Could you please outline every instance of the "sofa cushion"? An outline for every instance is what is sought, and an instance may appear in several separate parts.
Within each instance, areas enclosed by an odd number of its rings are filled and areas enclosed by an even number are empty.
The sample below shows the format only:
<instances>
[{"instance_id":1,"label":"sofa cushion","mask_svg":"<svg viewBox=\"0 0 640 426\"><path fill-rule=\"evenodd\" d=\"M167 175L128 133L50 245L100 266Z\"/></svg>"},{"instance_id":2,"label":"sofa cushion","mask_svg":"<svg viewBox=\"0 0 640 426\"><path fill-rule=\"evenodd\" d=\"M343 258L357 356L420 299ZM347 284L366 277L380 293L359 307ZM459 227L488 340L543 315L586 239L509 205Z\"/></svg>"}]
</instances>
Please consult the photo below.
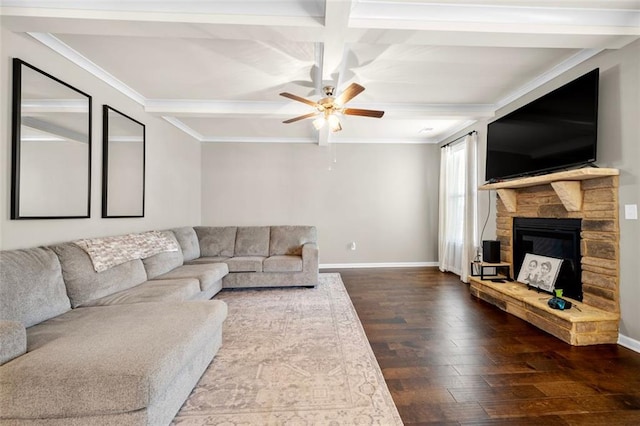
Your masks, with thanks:
<instances>
[{"instance_id":1,"label":"sofa cushion","mask_svg":"<svg viewBox=\"0 0 640 426\"><path fill-rule=\"evenodd\" d=\"M200 257L200 258L189 261L185 261L185 265L203 264L212 263L225 263L229 258L230 257L222 256L217 256L213 257Z\"/></svg>"},{"instance_id":2,"label":"sofa cushion","mask_svg":"<svg viewBox=\"0 0 640 426\"><path fill-rule=\"evenodd\" d=\"M225 261L229 269L229 272L262 272L263 268L262 264L265 257L257 256L239 256L230 258Z\"/></svg>"},{"instance_id":3,"label":"sofa cushion","mask_svg":"<svg viewBox=\"0 0 640 426\"><path fill-rule=\"evenodd\" d=\"M265 259L263 263L263 272L299 272L303 270L303 264L301 256L284 255L276 255Z\"/></svg>"},{"instance_id":4,"label":"sofa cushion","mask_svg":"<svg viewBox=\"0 0 640 426\"><path fill-rule=\"evenodd\" d=\"M156 254L142 260L145 268L148 279L152 279L158 276L168 272L182 265L184 261L183 254L175 236L172 231L164 231L161 235L175 242L178 247L178 251L167 251Z\"/></svg>"},{"instance_id":5,"label":"sofa cushion","mask_svg":"<svg viewBox=\"0 0 640 426\"><path fill-rule=\"evenodd\" d=\"M192 227L173 228L172 230L178 242L181 247L184 261L188 261L196 259L200 257L200 246L198 240L197 234Z\"/></svg>"},{"instance_id":6,"label":"sofa cushion","mask_svg":"<svg viewBox=\"0 0 640 426\"><path fill-rule=\"evenodd\" d=\"M271 229L269 256L280 255L295 255L300 256L302 253L302 246L307 243L316 243L317 239L317 234L315 226L272 226Z\"/></svg>"},{"instance_id":7,"label":"sofa cushion","mask_svg":"<svg viewBox=\"0 0 640 426\"><path fill-rule=\"evenodd\" d=\"M154 279L159 280L171 279L194 278L198 279L201 291L206 291L210 289L214 286L220 284L219 282L223 277L229 273L229 269L225 263L213 263L209 264L185 265L179 267L165 274L159 276Z\"/></svg>"},{"instance_id":8,"label":"sofa cushion","mask_svg":"<svg viewBox=\"0 0 640 426\"><path fill-rule=\"evenodd\" d=\"M151 280L129 289L109 295L91 302L87 306L104 306L122 304L157 302L184 301L190 300L200 293L200 284L197 278L182 278L184 279L166 280Z\"/></svg>"},{"instance_id":9,"label":"sofa cushion","mask_svg":"<svg viewBox=\"0 0 640 426\"><path fill-rule=\"evenodd\" d=\"M26 328L21 322L13 321L0 321L0 366L26 353L27 345Z\"/></svg>"},{"instance_id":10,"label":"sofa cushion","mask_svg":"<svg viewBox=\"0 0 640 426\"><path fill-rule=\"evenodd\" d=\"M260 256L267 257L269 254L269 245L270 229L267 225L263 227L238 227L236 236L236 240L234 253L234 257L241 256Z\"/></svg>"},{"instance_id":11,"label":"sofa cushion","mask_svg":"<svg viewBox=\"0 0 640 426\"><path fill-rule=\"evenodd\" d=\"M124 263L99 273L95 271L89 255L82 249L74 243L67 243L51 247L58 256L62 267L62 272L71 304L75 308L120 291L131 288L146 281L147 277L142 261L138 259Z\"/></svg>"},{"instance_id":12,"label":"sofa cushion","mask_svg":"<svg viewBox=\"0 0 640 426\"><path fill-rule=\"evenodd\" d=\"M200 249L200 255L203 257L214 257L218 256L231 257L234 255L234 251L237 227L194 227L195 232L197 233Z\"/></svg>"},{"instance_id":13,"label":"sofa cushion","mask_svg":"<svg viewBox=\"0 0 640 426\"><path fill-rule=\"evenodd\" d=\"M28 329L28 353L1 367L0 382L0 405L2 418L41 419L66 418L131 412L144 409L170 391L173 382L217 333L227 314L226 304L221 301L191 301L166 303L146 303L74 309L58 317Z\"/></svg>"},{"instance_id":14,"label":"sofa cushion","mask_svg":"<svg viewBox=\"0 0 640 426\"><path fill-rule=\"evenodd\" d=\"M42 247L28 249L4 251L0 252L0 320L14 321L21 322L26 328L48 319L64 313L72 308L64 282L60 263L58 258L52 250Z\"/></svg>"}]
</instances>

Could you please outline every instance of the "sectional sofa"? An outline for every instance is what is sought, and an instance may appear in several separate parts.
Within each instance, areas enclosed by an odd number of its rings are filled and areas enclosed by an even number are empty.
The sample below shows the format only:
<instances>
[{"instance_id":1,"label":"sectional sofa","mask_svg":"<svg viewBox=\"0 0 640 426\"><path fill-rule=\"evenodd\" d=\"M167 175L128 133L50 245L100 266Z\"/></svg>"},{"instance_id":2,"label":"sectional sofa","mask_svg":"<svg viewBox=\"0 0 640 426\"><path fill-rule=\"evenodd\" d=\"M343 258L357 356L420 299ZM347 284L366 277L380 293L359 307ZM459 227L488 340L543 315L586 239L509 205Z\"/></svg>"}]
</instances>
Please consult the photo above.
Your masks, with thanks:
<instances>
[{"instance_id":1,"label":"sectional sofa","mask_svg":"<svg viewBox=\"0 0 640 426\"><path fill-rule=\"evenodd\" d=\"M291 286L312 286L318 283L318 256L315 227L187 227L171 230L71 242L51 246L0 252L0 424L95 425L162 425L170 422L221 346L223 323L227 315L226 303L209 299L224 287Z\"/></svg>"}]
</instances>

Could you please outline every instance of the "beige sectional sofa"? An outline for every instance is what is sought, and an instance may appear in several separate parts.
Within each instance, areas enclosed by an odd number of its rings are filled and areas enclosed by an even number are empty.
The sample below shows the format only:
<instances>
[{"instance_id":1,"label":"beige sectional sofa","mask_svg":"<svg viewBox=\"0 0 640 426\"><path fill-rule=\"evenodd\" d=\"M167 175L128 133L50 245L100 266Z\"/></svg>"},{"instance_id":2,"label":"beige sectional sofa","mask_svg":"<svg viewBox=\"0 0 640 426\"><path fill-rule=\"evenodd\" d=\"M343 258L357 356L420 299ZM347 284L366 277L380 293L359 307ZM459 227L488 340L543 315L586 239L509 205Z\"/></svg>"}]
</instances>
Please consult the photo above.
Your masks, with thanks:
<instances>
[{"instance_id":1,"label":"beige sectional sofa","mask_svg":"<svg viewBox=\"0 0 640 426\"><path fill-rule=\"evenodd\" d=\"M76 241L53 246L0 252L0 425L28 424L67 425L162 425L170 422L222 344L222 326L227 314L226 303L209 299L224 287L316 285L318 278L318 255L314 227L185 227L161 233L163 238L177 243L174 250L126 261L97 272L95 260Z\"/></svg>"},{"instance_id":2,"label":"beige sectional sofa","mask_svg":"<svg viewBox=\"0 0 640 426\"><path fill-rule=\"evenodd\" d=\"M222 288L237 288L283 286L301 286L314 287L318 281L318 253L316 228L312 226L275 226L241 227L202 227L173 229L182 249L186 265L192 265L224 263L228 266L229 274L223 277Z\"/></svg>"}]
</instances>

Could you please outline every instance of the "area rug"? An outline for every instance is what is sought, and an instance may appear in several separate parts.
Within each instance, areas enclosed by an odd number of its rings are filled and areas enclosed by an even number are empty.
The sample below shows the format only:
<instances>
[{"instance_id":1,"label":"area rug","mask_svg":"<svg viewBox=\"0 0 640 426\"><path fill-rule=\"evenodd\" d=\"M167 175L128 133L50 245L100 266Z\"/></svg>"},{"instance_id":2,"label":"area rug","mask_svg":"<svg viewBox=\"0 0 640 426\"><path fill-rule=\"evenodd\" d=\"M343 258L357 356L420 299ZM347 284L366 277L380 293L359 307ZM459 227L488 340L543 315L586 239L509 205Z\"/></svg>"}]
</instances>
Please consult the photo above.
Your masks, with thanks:
<instances>
[{"instance_id":1,"label":"area rug","mask_svg":"<svg viewBox=\"0 0 640 426\"><path fill-rule=\"evenodd\" d=\"M228 302L229 314L223 328L223 345L173 422L178 425L400 425L402 423L378 365L350 299L338 274L320 274L320 284L314 288L294 288L222 291L215 298Z\"/></svg>"}]
</instances>

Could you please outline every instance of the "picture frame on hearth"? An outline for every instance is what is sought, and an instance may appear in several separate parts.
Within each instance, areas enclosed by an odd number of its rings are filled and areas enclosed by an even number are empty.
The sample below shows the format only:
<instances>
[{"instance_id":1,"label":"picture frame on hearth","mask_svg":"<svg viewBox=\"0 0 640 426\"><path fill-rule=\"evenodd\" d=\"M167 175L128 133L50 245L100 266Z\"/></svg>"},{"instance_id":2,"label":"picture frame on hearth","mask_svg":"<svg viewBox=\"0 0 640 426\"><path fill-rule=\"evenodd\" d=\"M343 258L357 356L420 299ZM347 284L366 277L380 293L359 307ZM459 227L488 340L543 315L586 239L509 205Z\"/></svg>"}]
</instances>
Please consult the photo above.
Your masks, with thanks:
<instances>
[{"instance_id":1,"label":"picture frame on hearth","mask_svg":"<svg viewBox=\"0 0 640 426\"><path fill-rule=\"evenodd\" d=\"M526 253L516 281L526 284L526 285L546 292L553 293L555 285L563 260L563 259L539 255L530 253Z\"/></svg>"}]
</instances>

